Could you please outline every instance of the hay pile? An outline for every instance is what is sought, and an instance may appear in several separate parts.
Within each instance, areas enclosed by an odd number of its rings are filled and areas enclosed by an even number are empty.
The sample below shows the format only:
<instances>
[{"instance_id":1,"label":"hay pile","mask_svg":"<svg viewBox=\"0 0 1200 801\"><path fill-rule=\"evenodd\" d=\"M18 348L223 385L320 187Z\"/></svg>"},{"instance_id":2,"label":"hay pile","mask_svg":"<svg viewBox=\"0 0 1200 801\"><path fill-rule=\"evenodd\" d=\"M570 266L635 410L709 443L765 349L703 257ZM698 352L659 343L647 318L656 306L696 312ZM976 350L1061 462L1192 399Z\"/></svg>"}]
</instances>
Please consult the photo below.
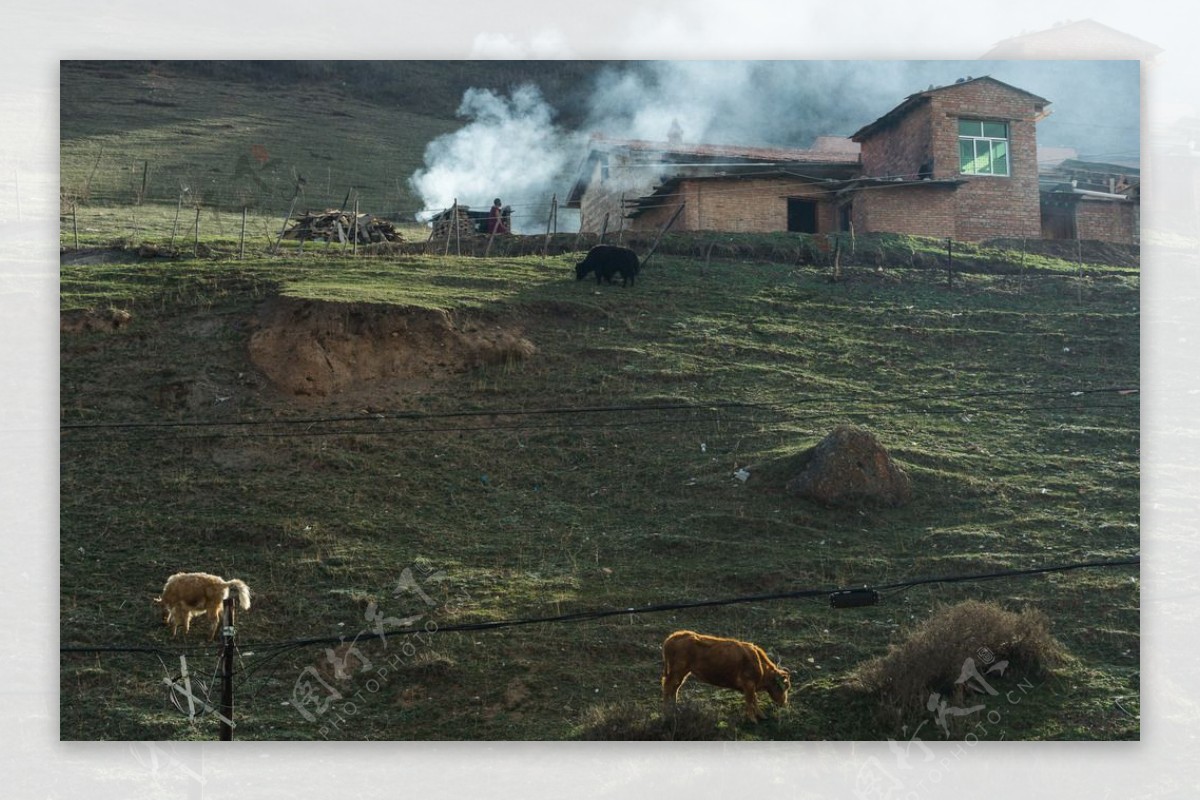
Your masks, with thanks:
<instances>
[{"instance_id":1,"label":"hay pile","mask_svg":"<svg viewBox=\"0 0 1200 801\"><path fill-rule=\"evenodd\" d=\"M903 641L890 647L887 654L860 665L848 681L846 688L878 695L882 704L900 716L927 710L932 694L937 694L959 707L971 705L968 694L978 690L981 682L963 679L973 670L990 682L1041 675L1064 660L1067 652L1050 634L1048 617L1036 610L1026 609L1017 614L990 602L966 601L942 609L911 631Z\"/></svg>"}]
</instances>

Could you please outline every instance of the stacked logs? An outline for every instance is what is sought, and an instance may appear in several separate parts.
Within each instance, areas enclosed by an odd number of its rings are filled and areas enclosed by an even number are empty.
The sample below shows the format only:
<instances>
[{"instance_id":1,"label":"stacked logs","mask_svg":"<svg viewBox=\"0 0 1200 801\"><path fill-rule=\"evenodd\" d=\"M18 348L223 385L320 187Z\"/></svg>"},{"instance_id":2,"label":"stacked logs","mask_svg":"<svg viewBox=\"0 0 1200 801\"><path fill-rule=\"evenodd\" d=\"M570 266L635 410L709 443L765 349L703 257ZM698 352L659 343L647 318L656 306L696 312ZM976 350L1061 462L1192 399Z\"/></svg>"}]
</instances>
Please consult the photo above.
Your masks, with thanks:
<instances>
[{"instance_id":1,"label":"stacked logs","mask_svg":"<svg viewBox=\"0 0 1200 801\"><path fill-rule=\"evenodd\" d=\"M366 213L358 213L356 227L354 213L342 210L330 209L319 213L308 212L298 217L294 225L283 234L283 238L303 241L320 240L327 241L350 242L355 235L359 244L403 241L403 237L398 233L390 222Z\"/></svg>"},{"instance_id":2,"label":"stacked logs","mask_svg":"<svg viewBox=\"0 0 1200 801\"><path fill-rule=\"evenodd\" d=\"M488 212L471 212L467 206L457 205L450 209L434 215L431 219L432 230L431 238L437 240L453 237L465 238L477 234L487 233L487 224Z\"/></svg>"}]
</instances>

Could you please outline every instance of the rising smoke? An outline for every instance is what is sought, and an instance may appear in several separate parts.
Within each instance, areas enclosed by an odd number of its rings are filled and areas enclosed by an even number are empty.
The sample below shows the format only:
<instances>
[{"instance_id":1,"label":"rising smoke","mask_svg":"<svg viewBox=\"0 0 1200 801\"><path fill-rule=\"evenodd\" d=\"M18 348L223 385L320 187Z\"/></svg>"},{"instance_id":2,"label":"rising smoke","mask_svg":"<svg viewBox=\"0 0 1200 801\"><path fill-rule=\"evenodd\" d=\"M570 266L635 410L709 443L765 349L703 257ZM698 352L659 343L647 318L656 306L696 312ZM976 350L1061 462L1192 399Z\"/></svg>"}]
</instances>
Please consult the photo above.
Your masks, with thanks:
<instances>
[{"instance_id":1,"label":"rising smoke","mask_svg":"<svg viewBox=\"0 0 1200 801\"><path fill-rule=\"evenodd\" d=\"M554 110L547 104L536 86L528 84L516 88L508 98L490 90L472 88L465 92L458 114L469 122L453 133L436 138L425 149L425 167L410 177L410 184L423 201L424 209L417 217L427 219L432 214L452 206L456 201L463 205L487 207L497 195L505 204L518 207L513 219L515 230L529 229L529 216L520 207L548 199L555 183L574 163L570 161L578 151L573 136L556 125Z\"/></svg>"},{"instance_id":2,"label":"rising smoke","mask_svg":"<svg viewBox=\"0 0 1200 801\"><path fill-rule=\"evenodd\" d=\"M553 193L562 200L592 132L613 138L665 141L672 124L680 126L683 142L808 148L819 135L847 136L887 112L909 95L965 77L987 75L1051 100L1052 115L1038 125L1040 144L1075 148L1083 159L1136 161L1139 150L1139 71L1136 61L916 61L894 62L838 61L635 62L599 70L587 91L587 118L578 131L567 131L555 123L555 112L534 85L524 85L507 96L476 88L466 91L459 112L468 121L460 130L433 141L426 150L426 167L413 176L410 183L430 210L446 209L455 201L487 204L498 194L515 206L515 228L530 231L545 224L545 210Z\"/></svg>"}]
</instances>

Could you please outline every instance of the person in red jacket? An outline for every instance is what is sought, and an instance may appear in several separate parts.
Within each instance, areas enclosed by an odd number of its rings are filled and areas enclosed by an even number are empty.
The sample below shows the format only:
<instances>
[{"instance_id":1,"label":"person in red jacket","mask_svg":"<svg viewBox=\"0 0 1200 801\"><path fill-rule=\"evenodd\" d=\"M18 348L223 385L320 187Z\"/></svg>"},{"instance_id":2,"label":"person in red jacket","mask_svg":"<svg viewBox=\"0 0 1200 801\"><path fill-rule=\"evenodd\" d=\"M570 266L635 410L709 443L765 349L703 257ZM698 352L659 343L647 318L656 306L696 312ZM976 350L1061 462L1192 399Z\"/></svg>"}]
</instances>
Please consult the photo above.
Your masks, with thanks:
<instances>
[{"instance_id":1,"label":"person in red jacket","mask_svg":"<svg viewBox=\"0 0 1200 801\"><path fill-rule=\"evenodd\" d=\"M488 231L493 234L508 233L508 231L500 198L495 198L492 208L490 210L488 220Z\"/></svg>"}]
</instances>

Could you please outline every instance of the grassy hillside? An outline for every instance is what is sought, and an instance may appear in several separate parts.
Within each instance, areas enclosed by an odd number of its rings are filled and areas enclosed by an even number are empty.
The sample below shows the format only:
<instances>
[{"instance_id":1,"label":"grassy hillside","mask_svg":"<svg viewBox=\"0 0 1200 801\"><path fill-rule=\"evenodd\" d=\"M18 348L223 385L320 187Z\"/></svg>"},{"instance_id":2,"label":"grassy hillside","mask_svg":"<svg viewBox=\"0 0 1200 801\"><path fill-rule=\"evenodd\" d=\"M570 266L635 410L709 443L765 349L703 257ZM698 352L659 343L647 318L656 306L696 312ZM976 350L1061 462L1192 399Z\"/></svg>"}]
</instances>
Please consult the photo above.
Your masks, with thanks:
<instances>
[{"instance_id":1,"label":"grassy hillside","mask_svg":"<svg viewBox=\"0 0 1200 801\"><path fill-rule=\"evenodd\" d=\"M1139 737L1139 594L1136 568L1100 569L893 589L878 606L833 610L825 598L772 598L564 622L452 631L473 624L678 602L717 601L1125 557L1138 552L1139 273L1135 254L1095 245L1059 253L1048 243L956 247L953 286L942 266L943 243L906 237L858 237L835 282L822 243L801 235L667 236L632 289L573 280L583 242L571 234L543 237L502 237L483 259L484 240L424 246L424 229L410 228L407 244L366 247L356 259L338 245L286 243L280 255L267 255L301 176L300 209L340 205L352 187L370 213L408 217L418 204L405 185L431 139L459 125L452 115L464 85L503 85L546 65L401 63L346 72L333 63L142 64L65 62L62 67L62 189L72 214L61 229L61 642L139 648L62 654L60 728L65 739L215 739L213 714L191 724L164 687L185 654L198 696L216 699L216 649L204 640L205 624L173 639L151 603L173 571L209 571L250 584L254 605L238 620L238 739L901 739L1130 739ZM991 602L1045 623L1065 655L1049 672L988 673L999 694L969 693L960 681L939 688L963 716L903 707L864 687L860 670L898 645L950 603ZM679 715L663 717L659 702L660 642L678 627L754 640L794 674L792 705L757 726L741 720L737 694L689 681ZM911 504L825 506L785 492L802 453L841 423L871 430L913 481ZM574 65L548 82L547 94L564 101L595 65ZM423 633L356 642L357 637L414 625ZM248 206L246 259L238 259L242 207Z\"/></svg>"},{"instance_id":2,"label":"grassy hillside","mask_svg":"<svg viewBox=\"0 0 1200 801\"><path fill-rule=\"evenodd\" d=\"M455 115L464 89L474 85L507 91L524 80L537 79L549 98L569 110L575 102L571 90L583 87L599 63L583 61L548 74L544 64L515 62L498 65L478 62L397 62L348 66L343 62L302 62L303 70L288 70L292 62L182 62L65 62L61 65L61 185L66 203L76 202L91 219L139 204L142 217L165 217L168 232L178 203L190 211L199 204L209 214L249 207L254 212L283 219L299 179L303 178L297 209L339 207L353 189L362 210L407 221L423 204L411 192L407 180L422 165L427 142L462 125Z\"/></svg>"},{"instance_id":3,"label":"grassy hillside","mask_svg":"<svg viewBox=\"0 0 1200 801\"><path fill-rule=\"evenodd\" d=\"M881 606L832 611L824 599L767 601L472 632L442 632L344 647L292 639L354 636L413 617L434 629L481 621L868 584L1125 556L1138 552L1138 397L1111 390L1137 386L1138 286L1136 271L1039 259L1036 273L960 273L949 290L943 274L883 246L830 283L827 267L738 255L786 251L780 237L729 244L708 259L678 238L630 289L573 280L574 254L481 258L408 254L350 259L312 253L275 259L139 260L124 252L65 255L62 271L62 643L154 643L165 653L63 655L63 738L213 739L211 715L193 728L171 704L161 683L182 650L211 693L215 654L198 632L172 640L149 603L172 571L202 569L249 582L255 602L239 623L238 737L250 739L546 739L629 736L722 739L869 739L943 736L925 710L898 715L876 698L847 689L856 667L885 652L942 605L972 599L1043 611L1069 659L1049 675L993 677L1001 695L960 701L987 707L955 722L952 736L1016 739L1137 738L1139 673L1137 570L1090 570L987 582L924 585L888 594ZM664 720L658 706L659 645L677 627L752 639L795 673L792 706L758 726L741 722L737 695L689 681L682 715ZM782 492L789 462L841 422L872 430L913 479L914 501L903 508L825 507ZM277 382L318 352L343 361L337 389L303 394ZM497 332L529 342L533 355L457 363L453 342ZM389 342L422 348L415 373L380 377ZM342 698L306 717L296 709L306 687L326 699L328 686ZM1018 268L1021 254L993 251L990 263ZM106 324L114 309L132 314L116 331ZM265 331L297 348L269 350Z\"/></svg>"}]
</instances>

